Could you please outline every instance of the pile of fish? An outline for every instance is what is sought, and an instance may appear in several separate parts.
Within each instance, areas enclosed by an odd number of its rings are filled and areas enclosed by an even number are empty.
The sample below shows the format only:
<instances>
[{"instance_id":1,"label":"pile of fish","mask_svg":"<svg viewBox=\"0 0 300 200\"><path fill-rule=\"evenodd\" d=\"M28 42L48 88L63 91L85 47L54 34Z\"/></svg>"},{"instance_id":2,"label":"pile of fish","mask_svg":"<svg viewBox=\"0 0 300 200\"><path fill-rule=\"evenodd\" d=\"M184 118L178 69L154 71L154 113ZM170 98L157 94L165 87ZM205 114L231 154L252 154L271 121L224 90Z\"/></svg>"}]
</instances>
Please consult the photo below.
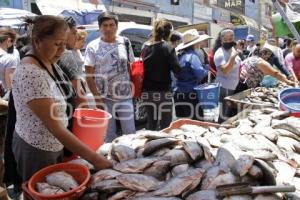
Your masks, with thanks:
<instances>
[{"instance_id":1,"label":"pile of fish","mask_svg":"<svg viewBox=\"0 0 300 200\"><path fill-rule=\"evenodd\" d=\"M217 199L236 200L263 200L300 199L300 154L300 119L289 116L284 112L269 108L251 111L242 118L235 121L230 124L203 126L185 124L166 133L142 130L134 134L122 136L116 139L112 143L103 145L99 152L115 162L113 169L100 170L93 175L87 191L81 199L88 200L106 199L111 200L125 199L144 200L178 200L182 199L191 200L213 200ZM218 196L218 188L223 184L247 183L252 186L273 185L296 185L297 191L292 193L260 194L247 194L222 197Z\"/></svg>"},{"instance_id":2,"label":"pile of fish","mask_svg":"<svg viewBox=\"0 0 300 200\"><path fill-rule=\"evenodd\" d=\"M69 174L64 171L57 171L59 172L54 172L46 176L46 182L40 182L36 184L36 190L40 193L48 195L59 194L70 191L71 190L78 187L79 186L75 179Z\"/></svg>"},{"instance_id":3,"label":"pile of fish","mask_svg":"<svg viewBox=\"0 0 300 200\"><path fill-rule=\"evenodd\" d=\"M258 87L250 90L252 92L240 101L247 103L251 103L265 105L275 107L277 107L279 102L278 99L278 95L281 90L287 87L288 86L282 85L277 86L279 87L272 88Z\"/></svg>"}]
</instances>

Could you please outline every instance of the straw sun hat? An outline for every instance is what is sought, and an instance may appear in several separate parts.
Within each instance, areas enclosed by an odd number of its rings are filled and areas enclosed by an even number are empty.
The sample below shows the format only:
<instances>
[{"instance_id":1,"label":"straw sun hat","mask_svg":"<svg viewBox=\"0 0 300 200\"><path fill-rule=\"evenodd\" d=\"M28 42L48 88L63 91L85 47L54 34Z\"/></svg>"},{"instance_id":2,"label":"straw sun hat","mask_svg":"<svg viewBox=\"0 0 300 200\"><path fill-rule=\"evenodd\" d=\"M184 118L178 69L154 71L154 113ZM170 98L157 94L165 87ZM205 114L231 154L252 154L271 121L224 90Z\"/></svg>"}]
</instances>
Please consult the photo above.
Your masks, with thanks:
<instances>
[{"instance_id":1,"label":"straw sun hat","mask_svg":"<svg viewBox=\"0 0 300 200\"><path fill-rule=\"evenodd\" d=\"M182 39L183 43L179 44L176 49L177 51L181 50L198 43L205 40L212 39L212 37L208 35L204 34L203 35L199 35L198 31L195 29L191 29L186 31L185 31L182 36Z\"/></svg>"}]
</instances>

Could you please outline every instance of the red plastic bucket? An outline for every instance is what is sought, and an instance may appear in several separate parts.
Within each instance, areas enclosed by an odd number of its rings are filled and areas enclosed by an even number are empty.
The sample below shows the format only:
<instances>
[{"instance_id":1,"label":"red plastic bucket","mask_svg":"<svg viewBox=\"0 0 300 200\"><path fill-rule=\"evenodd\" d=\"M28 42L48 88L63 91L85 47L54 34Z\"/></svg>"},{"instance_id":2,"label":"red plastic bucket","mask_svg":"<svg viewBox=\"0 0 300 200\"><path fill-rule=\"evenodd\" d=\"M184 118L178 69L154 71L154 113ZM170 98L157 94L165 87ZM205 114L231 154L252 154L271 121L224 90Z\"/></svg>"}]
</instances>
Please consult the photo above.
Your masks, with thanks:
<instances>
[{"instance_id":1,"label":"red plastic bucket","mask_svg":"<svg viewBox=\"0 0 300 200\"><path fill-rule=\"evenodd\" d=\"M78 108L80 109L76 109L73 115L73 120L72 131L75 136L80 140L87 145L92 149L96 151L99 147L103 144L106 133L107 128L109 121L112 116L107 112L99 109L94 109Z\"/></svg>"},{"instance_id":2,"label":"red plastic bucket","mask_svg":"<svg viewBox=\"0 0 300 200\"><path fill-rule=\"evenodd\" d=\"M29 195L35 199L40 200L76 200L80 198L86 189L86 184L87 186L89 179L90 181L90 173L88 168L82 165L73 163L62 163L58 164L52 165L42 169L34 174L30 179L28 183L28 191ZM40 193L36 191L36 184L39 182L45 182L45 177L49 174L58 171L64 171L71 175L78 182L79 186L67 192L60 194L52 195L48 195Z\"/></svg>"}]
</instances>

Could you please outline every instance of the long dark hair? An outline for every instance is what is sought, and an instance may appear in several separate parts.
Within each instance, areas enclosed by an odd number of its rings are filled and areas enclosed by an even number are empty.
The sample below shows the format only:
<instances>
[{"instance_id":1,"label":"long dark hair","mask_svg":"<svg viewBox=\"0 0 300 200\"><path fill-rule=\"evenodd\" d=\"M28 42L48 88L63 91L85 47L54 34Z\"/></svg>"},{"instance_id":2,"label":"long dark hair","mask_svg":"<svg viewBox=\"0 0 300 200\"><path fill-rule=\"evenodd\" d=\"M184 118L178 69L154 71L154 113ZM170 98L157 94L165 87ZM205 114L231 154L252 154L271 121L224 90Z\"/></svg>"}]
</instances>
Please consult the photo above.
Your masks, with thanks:
<instances>
[{"instance_id":1,"label":"long dark hair","mask_svg":"<svg viewBox=\"0 0 300 200\"><path fill-rule=\"evenodd\" d=\"M230 31L234 31L230 28L226 28L222 29L219 33L218 36L215 41L212 52L215 53L219 47L220 48L222 45L222 37L225 32L229 30Z\"/></svg>"}]
</instances>

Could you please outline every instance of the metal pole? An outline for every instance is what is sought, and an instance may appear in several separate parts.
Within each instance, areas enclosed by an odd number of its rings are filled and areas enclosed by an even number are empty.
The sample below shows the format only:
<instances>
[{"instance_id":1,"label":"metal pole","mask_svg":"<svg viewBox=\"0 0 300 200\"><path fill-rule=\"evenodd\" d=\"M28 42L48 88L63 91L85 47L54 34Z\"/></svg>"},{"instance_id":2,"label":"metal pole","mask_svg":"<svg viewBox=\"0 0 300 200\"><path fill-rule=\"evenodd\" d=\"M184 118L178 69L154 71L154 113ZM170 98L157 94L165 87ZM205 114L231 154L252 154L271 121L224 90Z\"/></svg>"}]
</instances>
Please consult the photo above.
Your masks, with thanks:
<instances>
[{"instance_id":1,"label":"metal pole","mask_svg":"<svg viewBox=\"0 0 300 200\"><path fill-rule=\"evenodd\" d=\"M192 3L192 24L194 24L195 8L195 0L193 0Z\"/></svg>"},{"instance_id":2,"label":"metal pole","mask_svg":"<svg viewBox=\"0 0 300 200\"><path fill-rule=\"evenodd\" d=\"M260 1L258 1L259 7L258 11L259 9L258 17L260 18L258 19L259 29L259 40L261 40L261 36L262 24L262 2Z\"/></svg>"},{"instance_id":3,"label":"metal pole","mask_svg":"<svg viewBox=\"0 0 300 200\"><path fill-rule=\"evenodd\" d=\"M300 36L294 25L291 23L283 9L277 0L272 0L272 1L282 17L290 30L294 36L297 41L300 42Z\"/></svg>"}]
</instances>

